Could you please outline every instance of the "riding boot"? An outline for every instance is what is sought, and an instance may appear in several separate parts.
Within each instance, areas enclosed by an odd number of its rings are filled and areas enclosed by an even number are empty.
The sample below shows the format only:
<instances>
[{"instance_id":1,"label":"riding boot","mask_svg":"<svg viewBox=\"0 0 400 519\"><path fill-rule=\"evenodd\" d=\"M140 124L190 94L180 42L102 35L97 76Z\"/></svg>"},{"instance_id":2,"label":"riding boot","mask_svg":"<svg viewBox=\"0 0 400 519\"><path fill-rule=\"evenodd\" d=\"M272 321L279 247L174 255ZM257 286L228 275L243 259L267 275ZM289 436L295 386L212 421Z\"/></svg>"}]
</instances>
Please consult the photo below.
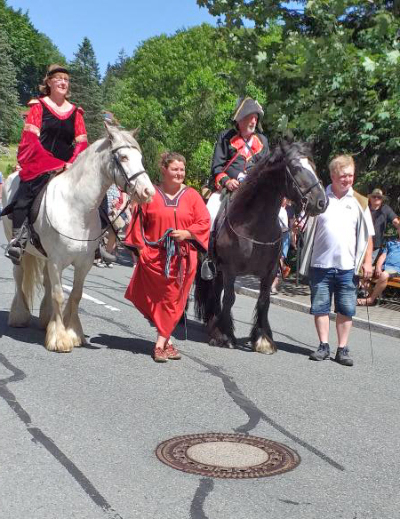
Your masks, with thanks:
<instances>
[{"instance_id":1,"label":"riding boot","mask_svg":"<svg viewBox=\"0 0 400 519\"><path fill-rule=\"evenodd\" d=\"M14 228L12 232L13 237L7 246L5 250L5 256L11 259L12 263L19 266L24 252L26 248L30 235L29 228L26 220L20 228Z\"/></svg>"},{"instance_id":2,"label":"riding boot","mask_svg":"<svg viewBox=\"0 0 400 519\"><path fill-rule=\"evenodd\" d=\"M215 256L214 251L216 235L216 231L214 229L210 234L209 246L207 255L204 259L201 266L201 279L205 281L210 281L215 278L216 274L216 267L215 263L213 259Z\"/></svg>"}]
</instances>

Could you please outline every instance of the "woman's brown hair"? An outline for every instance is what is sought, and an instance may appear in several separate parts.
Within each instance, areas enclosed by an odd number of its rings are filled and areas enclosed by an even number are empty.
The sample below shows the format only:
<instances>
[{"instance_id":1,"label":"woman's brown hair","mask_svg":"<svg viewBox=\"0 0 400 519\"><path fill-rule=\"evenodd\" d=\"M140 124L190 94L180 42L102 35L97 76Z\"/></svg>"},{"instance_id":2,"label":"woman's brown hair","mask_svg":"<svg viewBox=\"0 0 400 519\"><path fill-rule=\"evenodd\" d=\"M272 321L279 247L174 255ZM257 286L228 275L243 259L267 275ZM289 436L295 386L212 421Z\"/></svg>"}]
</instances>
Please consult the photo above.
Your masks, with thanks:
<instances>
[{"instance_id":1,"label":"woman's brown hair","mask_svg":"<svg viewBox=\"0 0 400 519\"><path fill-rule=\"evenodd\" d=\"M186 165L186 160L184 156L178 153L174 152L165 152L161 154L160 161L160 167L163 168L168 168L169 164L170 164L174 161L178 161L184 163L182 164Z\"/></svg>"}]
</instances>

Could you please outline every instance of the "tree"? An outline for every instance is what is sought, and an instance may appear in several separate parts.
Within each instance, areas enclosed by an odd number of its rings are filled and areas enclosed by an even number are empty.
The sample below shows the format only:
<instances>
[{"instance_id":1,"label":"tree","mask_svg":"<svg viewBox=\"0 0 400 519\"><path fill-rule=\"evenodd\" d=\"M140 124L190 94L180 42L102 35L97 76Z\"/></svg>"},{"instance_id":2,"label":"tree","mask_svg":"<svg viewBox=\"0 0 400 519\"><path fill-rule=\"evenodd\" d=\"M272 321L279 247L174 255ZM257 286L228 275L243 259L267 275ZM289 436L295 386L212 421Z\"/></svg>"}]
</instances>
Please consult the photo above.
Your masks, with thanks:
<instances>
[{"instance_id":1,"label":"tree","mask_svg":"<svg viewBox=\"0 0 400 519\"><path fill-rule=\"evenodd\" d=\"M85 122L89 140L92 141L97 140L101 135L103 131L102 102L102 93L100 85L100 75L99 68L92 45L89 39L85 37L82 43L79 47L74 59L71 64L71 88L73 101L82 107L85 111Z\"/></svg>"},{"instance_id":2,"label":"tree","mask_svg":"<svg viewBox=\"0 0 400 519\"><path fill-rule=\"evenodd\" d=\"M10 52L11 60L14 66L17 80L17 86L19 97L21 104L26 104L29 99L38 94L38 86L43 78L48 66L52 63L65 63L65 58L52 43L49 38L37 31L32 24L27 13L23 14L21 10L15 11L6 4L5 0L0 0L0 26L5 31L10 48Z\"/></svg>"},{"instance_id":3,"label":"tree","mask_svg":"<svg viewBox=\"0 0 400 519\"><path fill-rule=\"evenodd\" d=\"M130 128L140 127L141 131L139 136L147 168L154 179L158 178L158 164L160 151L167 149L177 151L184 154L187 160L187 181L197 186L209 173L212 150L217 134L228 124L240 92L236 90L236 82L232 80L236 63L230 59L225 39L219 37L219 30L204 24L200 27L179 31L173 36L162 35L145 41L136 51L133 57L124 62L122 75L112 93L112 103L108 107L125 127Z\"/></svg>"},{"instance_id":4,"label":"tree","mask_svg":"<svg viewBox=\"0 0 400 519\"><path fill-rule=\"evenodd\" d=\"M18 126L19 117L18 116L18 104L17 85L15 69L12 62L10 48L6 34L2 27L0 26L0 111L0 142L8 144L12 141L12 137L15 136L15 131Z\"/></svg>"},{"instance_id":5,"label":"tree","mask_svg":"<svg viewBox=\"0 0 400 519\"><path fill-rule=\"evenodd\" d=\"M314 143L315 157L319 170L326 173L327 162L334 154L345 152L355 155L358 168L357 186L365 193L378 184L397 197L400 193L400 39L400 2L384 0L311 0L299 3L299 11L289 9L293 2L287 3L270 0L259 2L212 0L198 0L198 4L207 7L211 13L220 18L224 35L233 57L239 64L239 77L249 79L265 93L268 101L266 118L268 135L275 141L289 127L297 137ZM246 28L246 19L254 22L254 27Z\"/></svg>"}]
</instances>

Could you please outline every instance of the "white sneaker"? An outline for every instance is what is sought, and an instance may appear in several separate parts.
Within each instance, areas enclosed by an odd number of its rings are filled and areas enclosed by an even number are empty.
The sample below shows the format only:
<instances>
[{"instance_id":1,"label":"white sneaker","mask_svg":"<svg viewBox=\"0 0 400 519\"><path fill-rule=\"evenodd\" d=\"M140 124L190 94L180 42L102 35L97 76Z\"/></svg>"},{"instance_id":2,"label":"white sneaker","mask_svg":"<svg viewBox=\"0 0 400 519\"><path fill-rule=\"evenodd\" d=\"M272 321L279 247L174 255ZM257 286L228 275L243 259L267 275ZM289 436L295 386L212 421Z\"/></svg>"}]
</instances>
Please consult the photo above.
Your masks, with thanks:
<instances>
[{"instance_id":1,"label":"white sneaker","mask_svg":"<svg viewBox=\"0 0 400 519\"><path fill-rule=\"evenodd\" d=\"M98 261L94 264L99 268L104 268L106 266L105 263L101 262L102 261Z\"/></svg>"}]
</instances>

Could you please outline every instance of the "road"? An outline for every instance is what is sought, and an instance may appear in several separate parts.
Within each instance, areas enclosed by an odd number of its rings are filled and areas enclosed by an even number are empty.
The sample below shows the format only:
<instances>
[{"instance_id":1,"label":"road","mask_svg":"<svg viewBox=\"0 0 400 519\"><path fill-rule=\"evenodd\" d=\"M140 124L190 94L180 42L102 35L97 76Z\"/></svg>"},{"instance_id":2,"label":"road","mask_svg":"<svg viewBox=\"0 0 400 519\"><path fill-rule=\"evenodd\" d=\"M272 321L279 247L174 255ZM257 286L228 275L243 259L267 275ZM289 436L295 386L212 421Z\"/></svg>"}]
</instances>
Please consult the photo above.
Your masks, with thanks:
<instances>
[{"instance_id":1,"label":"road","mask_svg":"<svg viewBox=\"0 0 400 519\"><path fill-rule=\"evenodd\" d=\"M7 326L7 317L14 290L11 263L0 253L0 519L317 519L393 519L400 516L399 480L400 372L400 340L354 328L350 348L356 365L350 369L329 361L318 363L307 360L317 343L311 316L272 305L271 322L280 351L272 357L249 352L244 346L250 327L254 299L239 295L234 310L236 332L242 347L233 351L207 346L203 329L189 310L186 340L184 326L177 330L176 343L183 354L182 360L161 365L153 362L150 355L156 332L123 296L132 271L129 261L112 269L93 268L88 276L80 313L89 344L68 354L49 353L43 348L44 332L38 328L38 300L29 329L12 329ZM278 476L249 480L221 480L182 473L161 463L154 454L157 444L174 436L207 432L247 433L283 443L298 452L302 461L296 469ZM72 283L72 273L67 269L63 282L67 290ZM0 243L4 249L4 233L0 230Z\"/></svg>"}]
</instances>

